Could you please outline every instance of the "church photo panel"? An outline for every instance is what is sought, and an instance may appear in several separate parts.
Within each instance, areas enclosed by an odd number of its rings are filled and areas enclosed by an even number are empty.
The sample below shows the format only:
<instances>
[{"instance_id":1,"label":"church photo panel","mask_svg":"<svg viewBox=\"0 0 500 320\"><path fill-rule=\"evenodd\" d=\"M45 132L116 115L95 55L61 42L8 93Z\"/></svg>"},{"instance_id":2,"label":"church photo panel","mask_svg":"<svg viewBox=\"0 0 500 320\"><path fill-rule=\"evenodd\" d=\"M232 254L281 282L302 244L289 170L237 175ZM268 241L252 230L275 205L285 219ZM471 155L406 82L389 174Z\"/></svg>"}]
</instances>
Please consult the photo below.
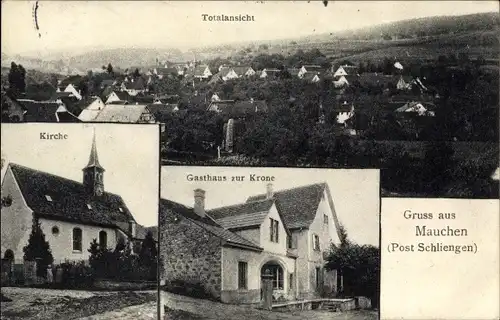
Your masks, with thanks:
<instances>
[{"instance_id":1,"label":"church photo panel","mask_svg":"<svg viewBox=\"0 0 500 320\"><path fill-rule=\"evenodd\" d=\"M11 286L32 285L65 289L112 290L126 286L128 290L151 289L145 301L155 302L157 283L159 177L159 143L160 127L156 125L102 124L62 124L38 123L34 124L3 124L1 128L1 161L2 167L1 232L2 281ZM152 303L150 312L156 313L156 307Z\"/></svg>"}]
</instances>

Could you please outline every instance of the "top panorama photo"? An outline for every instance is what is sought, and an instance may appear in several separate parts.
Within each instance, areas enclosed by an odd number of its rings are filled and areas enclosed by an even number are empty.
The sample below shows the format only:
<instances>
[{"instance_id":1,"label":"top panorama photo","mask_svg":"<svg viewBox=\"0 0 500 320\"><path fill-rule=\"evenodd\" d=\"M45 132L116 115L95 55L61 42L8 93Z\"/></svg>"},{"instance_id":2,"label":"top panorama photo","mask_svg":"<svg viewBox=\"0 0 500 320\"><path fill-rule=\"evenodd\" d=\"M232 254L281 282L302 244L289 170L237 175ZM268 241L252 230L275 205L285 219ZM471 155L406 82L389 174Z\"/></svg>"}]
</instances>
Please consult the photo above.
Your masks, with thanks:
<instances>
[{"instance_id":1,"label":"top panorama photo","mask_svg":"<svg viewBox=\"0 0 500 320\"><path fill-rule=\"evenodd\" d=\"M497 1L418 2L351 2L347 1L301 2L122 2L41 2L3 1L3 17L2 66L2 122L83 122L162 123L161 156L163 165L268 166L348 168L381 168L381 187L383 196L494 198L498 197L499 69L499 5ZM125 22L129 16L133 18L133 23Z\"/></svg>"}]
</instances>

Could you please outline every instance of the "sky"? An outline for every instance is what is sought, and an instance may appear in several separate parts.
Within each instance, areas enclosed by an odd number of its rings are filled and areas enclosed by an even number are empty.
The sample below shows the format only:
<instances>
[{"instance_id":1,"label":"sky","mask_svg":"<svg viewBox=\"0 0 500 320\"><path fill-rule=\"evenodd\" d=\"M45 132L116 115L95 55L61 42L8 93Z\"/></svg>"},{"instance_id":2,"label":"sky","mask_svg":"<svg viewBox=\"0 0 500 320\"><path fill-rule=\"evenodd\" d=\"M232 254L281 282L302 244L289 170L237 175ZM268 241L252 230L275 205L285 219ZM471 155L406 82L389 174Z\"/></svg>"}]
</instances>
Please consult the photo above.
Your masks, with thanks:
<instances>
[{"instance_id":1,"label":"sky","mask_svg":"<svg viewBox=\"0 0 500 320\"><path fill-rule=\"evenodd\" d=\"M326 182L329 186L339 220L345 227L351 240L361 244L379 245L379 170L369 169L314 169L292 168L248 168L226 167L179 167L167 166L161 168L161 197L193 208L194 200L194 189L200 188L206 191L205 209L210 209L240 203L244 203L249 196L265 193L268 182L250 182L248 176L252 173L259 175L272 175L276 178L272 185L275 191L317 183ZM187 176L190 174L198 176L208 174L213 176L226 175L230 181L230 176L246 176L247 182L202 182L188 181Z\"/></svg>"},{"instance_id":2,"label":"sky","mask_svg":"<svg viewBox=\"0 0 500 320\"><path fill-rule=\"evenodd\" d=\"M159 165L158 130L157 126L117 124L100 124L95 127L96 140L99 162L104 168L104 190L120 195L138 223L147 226L156 226L158 221L158 201L159 187L158 183ZM94 129L94 125L87 124L37 123L28 124L1 124L1 151L2 157L5 161L2 171L2 180L8 163L14 163L77 181L81 183L83 178L82 169L88 164ZM59 133L68 134L68 140L40 140L40 132Z\"/></svg>"},{"instance_id":3,"label":"sky","mask_svg":"<svg viewBox=\"0 0 500 320\"><path fill-rule=\"evenodd\" d=\"M86 48L148 47L161 48L165 47L186 48L233 42L280 39L358 28L395 21L430 16L467 14L481 12L499 11L498 1L330 1L326 7L319 1L308 2L304 1L222 1L117 1L39 1L36 15L39 29L36 29L33 11L35 1L6 0L2 2L2 52L9 54L36 52L41 54ZM215 15L236 15L241 14L254 16L254 22L213 22L203 21L202 14Z\"/></svg>"}]
</instances>

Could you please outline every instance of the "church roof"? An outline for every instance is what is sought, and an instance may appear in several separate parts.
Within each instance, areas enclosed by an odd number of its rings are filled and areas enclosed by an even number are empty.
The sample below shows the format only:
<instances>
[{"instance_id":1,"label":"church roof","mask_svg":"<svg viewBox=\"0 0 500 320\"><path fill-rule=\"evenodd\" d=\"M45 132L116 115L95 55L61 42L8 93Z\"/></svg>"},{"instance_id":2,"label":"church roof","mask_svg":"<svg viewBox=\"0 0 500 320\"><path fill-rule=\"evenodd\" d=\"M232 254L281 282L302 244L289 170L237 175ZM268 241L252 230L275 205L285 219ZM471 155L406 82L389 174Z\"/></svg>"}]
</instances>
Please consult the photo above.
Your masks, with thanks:
<instances>
[{"instance_id":1,"label":"church roof","mask_svg":"<svg viewBox=\"0 0 500 320\"><path fill-rule=\"evenodd\" d=\"M98 158L98 156L96 144L95 134L94 133L91 151L89 158L89 161L86 167L84 168L91 168L95 167L100 169L103 171L105 171L103 167L100 164Z\"/></svg>"},{"instance_id":2,"label":"church roof","mask_svg":"<svg viewBox=\"0 0 500 320\"><path fill-rule=\"evenodd\" d=\"M10 163L9 166L18 185L26 203L36 216L54 220L66 221L90 225L95 225L113 227L119 227L120 223L128 222L134 218L121 197L109 192L104 192L102 196L95 197L88 193L82 183L58 176L16 164ZM129 230L123 230L126 234Z\"/></svg>"}]
</instances>

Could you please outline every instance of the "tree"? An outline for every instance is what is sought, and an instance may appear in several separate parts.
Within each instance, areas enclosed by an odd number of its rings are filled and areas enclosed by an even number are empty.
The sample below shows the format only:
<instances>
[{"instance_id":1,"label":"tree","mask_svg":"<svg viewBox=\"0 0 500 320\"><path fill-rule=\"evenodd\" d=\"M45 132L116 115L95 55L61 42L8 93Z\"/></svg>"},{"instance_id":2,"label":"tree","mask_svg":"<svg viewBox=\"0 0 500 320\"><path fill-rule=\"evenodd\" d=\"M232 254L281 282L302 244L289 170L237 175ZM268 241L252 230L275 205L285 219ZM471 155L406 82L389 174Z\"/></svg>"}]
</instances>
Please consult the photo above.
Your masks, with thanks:
<instances>
[{"instance_id":1,"label":"tree","mask_svg":"<svg viewBox=\"0 0 500 320\"><path fill-rule=\"evenodd\" d=\"M150 278L155 279L157 274L157 259L158 257L157 246L151 231L148 231L144 240L143 240L139 254L139 265L145 267L149 272Z\"/></svg>"},{"instance_id":2,"label":"tree","mask_svg":"<svg viewBox=\"0 0 500 320\"><path fill-rule=\"evenodd\" d=\"M133 74L133 77L136 78L140 77L140 73L138 68L136 68Z\"/></svg>"},{"instance_id":3,"label":"tree","mask_svg":"<svg viewBox=\"0 0 500 320\"><path fill-rule=\"evenodd\" d=\"M111 64L112 63L109 63L106 69L106 70L108 74L112 74L113 72L113 68Z\"/></svg>"},{"instance_id":4,"label":"tree","mask_svg":"<svg viewBox=\"0 0 500 320\"><path fill-rule=\"evenodd\" d=\"M9 93L16 97L20 94L26 92L26 85L25 81L26 71L21 64L17 65L14 61L13 63L12 61L8 76L9 88Z\"/></svg>"},{"instance_id":5,"label":"tree","mask_svg":"<svg viewBox=\"0 0 500 320\"><path fill-rule=\"evenodd\" d=\"M332 244L326 260L325 268L328 270L337 270L339 274L338 276L342 276L344 286L340 295L349 296L366 296L370 298L374 307L378 306L379 290L380 256L379 248L371 245L361 245L351 242L344 227L340 225L340 243L336 245Z\"/></svg>"},{"instance_id":6,"label":"tree","mask_svg":"<svg viewBox=\"0 0 500 320\"><path fill-rule=\"evenodd\" d=\"M359 65L358 70L358 74L361 74L366 72L367 70L367 68L363 62L360 62Z\"/></svg>"},{"instance_id":7,"label":"tree","mask_svg":"<svg viewBox=\"0 0 500 320\"><path fill-rule=\"evenodd\" d=\"M52 264L54 260L51 251L49 243L45 240L45 236L41 228L40 222L37 218L33 218L32 230L28 240L28 244L23 248L24 256L24 260L32 261L35 260L37 261L37 276L45 276L46 272L48 266Z\"/></svg>"},{"instance_id":8,"label":"tree","mask_svg":"<svg viewBox=\"0 0 500 320\"><path fill-rule=\"evenodd\" d=\"M151 231L148 231L144 240L143 240L139 254L140 264L146 266L150 266L157 261L157 247Z\"/></svg>"}]
</instances>

